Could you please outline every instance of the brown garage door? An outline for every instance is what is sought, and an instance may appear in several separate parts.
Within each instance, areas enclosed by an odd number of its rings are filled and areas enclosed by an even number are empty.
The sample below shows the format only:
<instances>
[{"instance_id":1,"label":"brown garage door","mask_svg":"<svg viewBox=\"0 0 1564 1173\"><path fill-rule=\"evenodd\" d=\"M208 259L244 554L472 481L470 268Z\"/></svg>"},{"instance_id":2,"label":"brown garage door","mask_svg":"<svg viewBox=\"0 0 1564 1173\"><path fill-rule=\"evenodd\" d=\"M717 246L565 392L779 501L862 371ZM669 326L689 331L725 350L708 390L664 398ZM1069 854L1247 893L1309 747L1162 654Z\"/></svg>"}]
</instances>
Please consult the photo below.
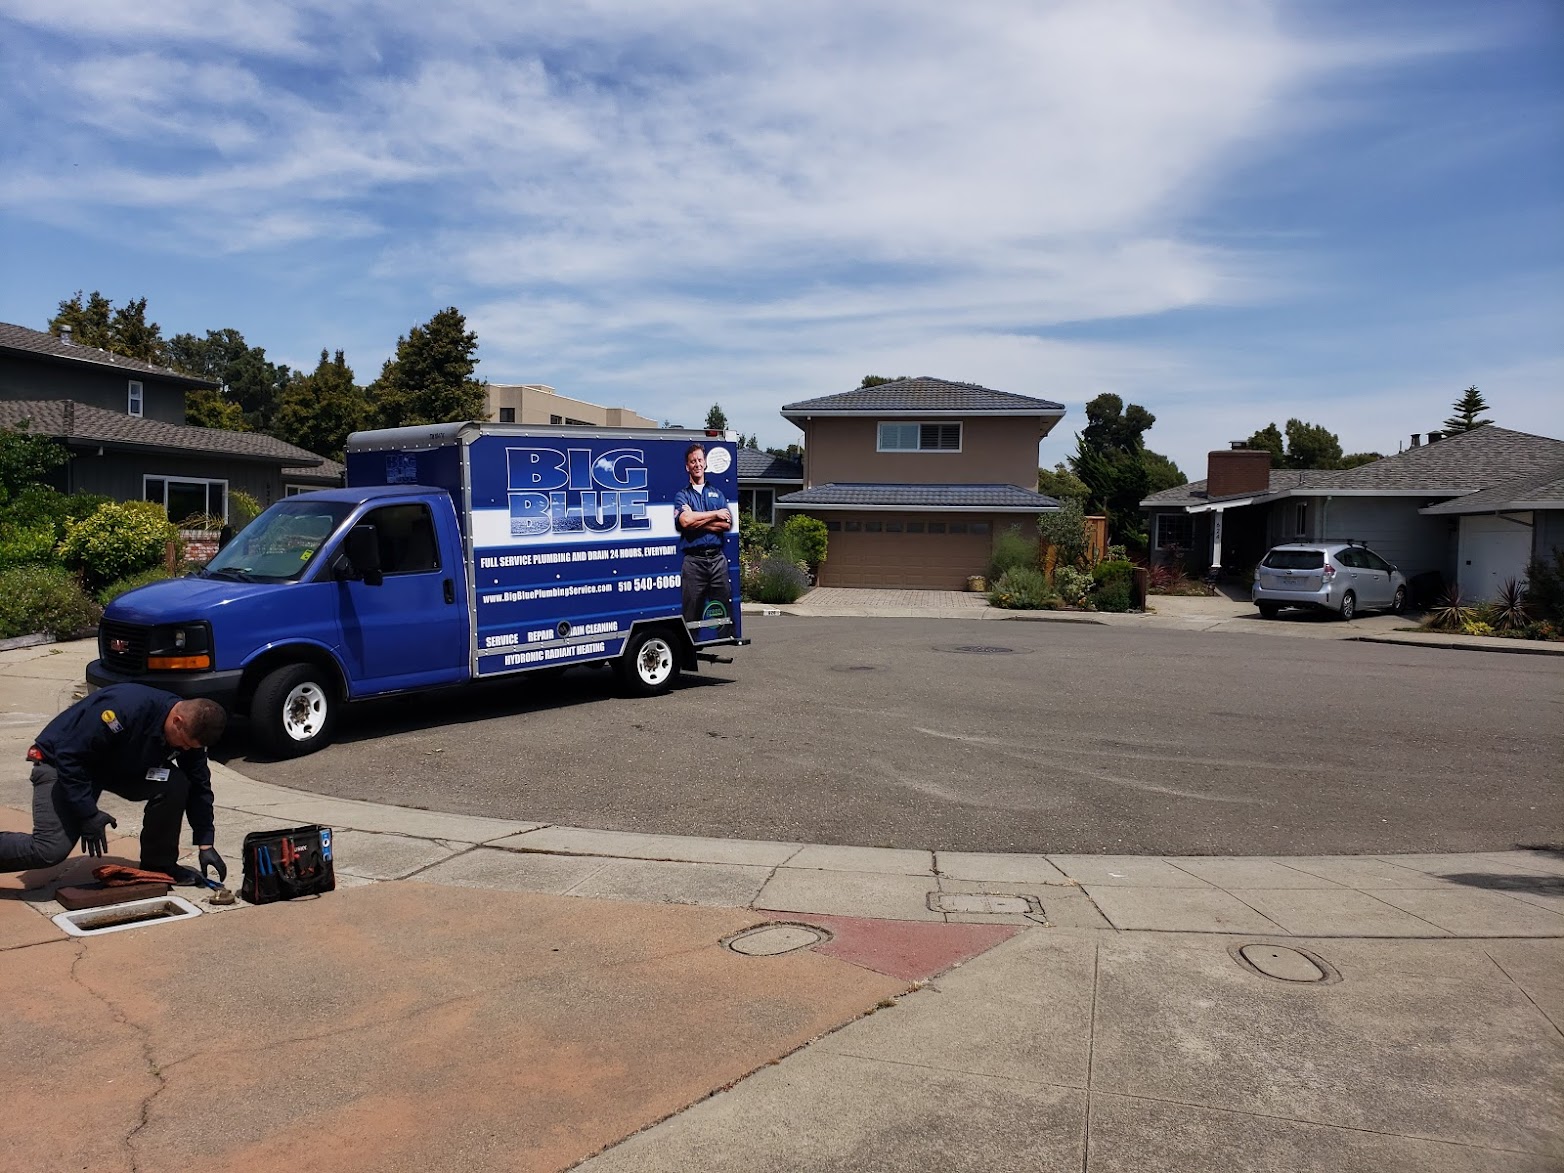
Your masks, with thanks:
<instances>
[{"instance_id":1,"label":"brown garage door","mask_svg":"<svg viewBox=\"0 0 1564 1173\"><path fill-rule=\"evenodd\" d=\"M830 519L828 557L822 569L821 584L827 586L964 590L968 576L985 573L992 546L992 518L980 516L867 514Z\"/></svg>"}]
</instances>

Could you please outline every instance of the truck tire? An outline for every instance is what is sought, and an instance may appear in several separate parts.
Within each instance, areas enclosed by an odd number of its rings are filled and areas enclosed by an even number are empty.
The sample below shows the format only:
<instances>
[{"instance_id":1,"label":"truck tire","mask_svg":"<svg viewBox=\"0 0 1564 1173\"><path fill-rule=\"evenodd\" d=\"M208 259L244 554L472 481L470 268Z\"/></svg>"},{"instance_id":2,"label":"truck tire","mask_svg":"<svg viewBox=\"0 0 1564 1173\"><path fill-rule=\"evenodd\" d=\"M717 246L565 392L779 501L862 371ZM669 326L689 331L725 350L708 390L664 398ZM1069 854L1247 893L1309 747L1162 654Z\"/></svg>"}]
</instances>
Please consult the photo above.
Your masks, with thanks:
<instances>
[{"instance_id":1,"label":"truck tire","mask_svg":"<svg viewBox=\"0 0 1564 1173\"><path fill-rule=\"evenodd\" d=\"M298 663L275 669L263 678L256 691L250 709L251 723L258 740L278 758L291 758L311 753L330 743L335 727L339 700L328 673L312 664Z\"/></svg>"},{"instance_id":2,"label":"truck tire","mask_svg":"<svg viewBox=\"0 0 1564 1173\"><path fill-rule=\"evenodd\" d=\"M635 631L628 641L618 665L619 676L626 690L633 696L655 696L668 692L678 670L676 652L667 634L657 629Z\"/></svg>"}]
</instances>

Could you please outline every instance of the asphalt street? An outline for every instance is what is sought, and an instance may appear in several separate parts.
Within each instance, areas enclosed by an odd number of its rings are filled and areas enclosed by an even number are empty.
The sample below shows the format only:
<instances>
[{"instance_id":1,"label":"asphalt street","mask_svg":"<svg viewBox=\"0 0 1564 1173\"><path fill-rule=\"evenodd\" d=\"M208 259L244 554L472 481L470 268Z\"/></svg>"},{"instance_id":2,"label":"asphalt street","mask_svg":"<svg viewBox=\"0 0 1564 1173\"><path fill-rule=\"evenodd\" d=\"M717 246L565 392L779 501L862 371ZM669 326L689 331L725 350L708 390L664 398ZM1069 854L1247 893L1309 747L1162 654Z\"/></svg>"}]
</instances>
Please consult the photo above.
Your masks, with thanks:
<instances>
[{"instance_id":1,"label":"asphalt street","mask_svg":"<svg viewBox=\"0 0 1564 1173\"><path fill-rule=\"evenodd\" d=\"M555 681L517 680L351 708L333 747L300 760L268 761L238 728L219 756L258 779L328 794L442 811L627 831L948 850L1139 854L1333 854L1494 850L1564 844L1564 660L1339 641L1019 622L780 617L747 620L752 645L658 699L621 698L608 671L576 668Z\"/></svg>"}]
</instances>

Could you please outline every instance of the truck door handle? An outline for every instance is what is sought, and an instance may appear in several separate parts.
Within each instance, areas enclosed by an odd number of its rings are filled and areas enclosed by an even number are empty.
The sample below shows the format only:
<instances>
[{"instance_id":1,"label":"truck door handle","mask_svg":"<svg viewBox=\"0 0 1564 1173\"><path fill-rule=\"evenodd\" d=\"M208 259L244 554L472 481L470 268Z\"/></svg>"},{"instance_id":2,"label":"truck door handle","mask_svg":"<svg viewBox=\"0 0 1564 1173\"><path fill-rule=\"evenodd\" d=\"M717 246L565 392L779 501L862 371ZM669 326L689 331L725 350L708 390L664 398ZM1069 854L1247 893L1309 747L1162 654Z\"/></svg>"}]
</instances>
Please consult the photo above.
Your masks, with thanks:
<instances>
[{"instance_id":1,"label":"truck door handle","mask_svg":"<svg viewBox=\"0 0 1564 1173\"><path fill-rule=\"evenodd\" d=\"M454 604L455 598L454 584L452 579L448 578L443 580L443 587L444 601L448 604Z\"/></svg>"}]
</instances>

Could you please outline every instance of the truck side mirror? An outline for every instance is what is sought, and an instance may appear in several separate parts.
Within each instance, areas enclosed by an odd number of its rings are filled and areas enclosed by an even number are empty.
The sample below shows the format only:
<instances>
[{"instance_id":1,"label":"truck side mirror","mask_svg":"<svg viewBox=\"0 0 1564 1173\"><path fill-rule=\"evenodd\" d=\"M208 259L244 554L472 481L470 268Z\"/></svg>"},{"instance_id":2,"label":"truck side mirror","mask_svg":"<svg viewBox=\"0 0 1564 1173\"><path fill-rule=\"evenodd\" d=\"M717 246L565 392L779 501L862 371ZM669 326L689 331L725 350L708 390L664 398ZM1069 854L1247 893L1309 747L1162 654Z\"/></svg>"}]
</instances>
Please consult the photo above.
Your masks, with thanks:
<instances>
[{"instance_id":1,"label":"truck side mirror","mask_svg":"<svg viewBox=\"0 0 1564 1173\"><path fill-rule=\"evenodd\" d=\"M374 525L365 523L356 525L349 531L345 542L346 552L357 577L361 577L367 586L379 586L384 583L379 556L378 534Z\"/></svg>"}]
</instances>

